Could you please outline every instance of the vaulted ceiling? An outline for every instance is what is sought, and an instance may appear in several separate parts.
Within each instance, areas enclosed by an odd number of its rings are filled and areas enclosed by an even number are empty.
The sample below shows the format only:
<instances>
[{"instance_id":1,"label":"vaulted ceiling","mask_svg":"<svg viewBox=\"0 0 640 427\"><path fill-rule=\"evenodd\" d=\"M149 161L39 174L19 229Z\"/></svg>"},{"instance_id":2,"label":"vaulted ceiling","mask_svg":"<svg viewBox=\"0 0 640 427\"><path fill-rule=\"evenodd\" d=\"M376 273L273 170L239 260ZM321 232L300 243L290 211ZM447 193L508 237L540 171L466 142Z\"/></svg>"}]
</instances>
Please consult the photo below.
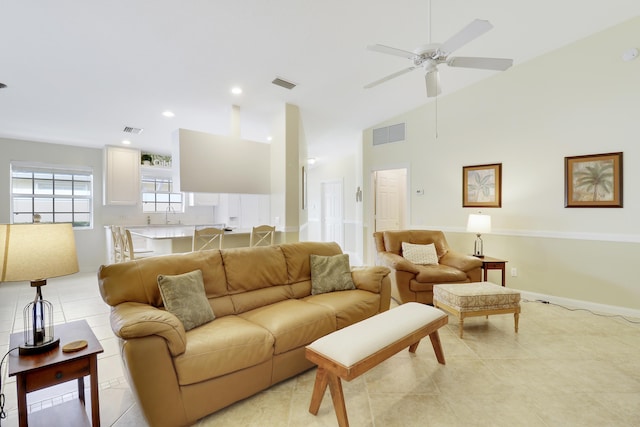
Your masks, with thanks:
<instances>
[{"instance_id":1,"label":"vaulted ceiling","mask_svg":"<svg viewBox=\"0 0 640 427\"><path fill-rule=\"evenodd\" d=\"M426 97L423 71L415 71L368 90L363 85L411 65L405 59L368 51L365 46L378 43L410 51L430 40L441 43L476 18L489 20L495 28L458 50L455 55L514 58L514 66L640 14L640 3L636 0L612 0L599 2L543 0L523 2L504 0L467 1L454 0L378 0L214 0L126 0L102 1L71 0L41 1L6 0L0 12L0 82L8 86L0 91L0 137L99 147L130 139L134 147L157 152L170 152L172 132L179 127L225 135L230 133L232 104L240 107L241 137L264 142L273 132L273 120L287 102L299 106L310 156L355 147L362 129L433 100ZM443 67L440 71L444 97L497 72ZM291 91L271 83L276 76L297 84ZM145 129L139 136L122 132L125 126ZM231 86L242 86L242 95L230 94ZM172 119L161 115L166 109L176 113ZM640 47L640 40L629 40L629 47Z\"/></svg>"}]
</instances>

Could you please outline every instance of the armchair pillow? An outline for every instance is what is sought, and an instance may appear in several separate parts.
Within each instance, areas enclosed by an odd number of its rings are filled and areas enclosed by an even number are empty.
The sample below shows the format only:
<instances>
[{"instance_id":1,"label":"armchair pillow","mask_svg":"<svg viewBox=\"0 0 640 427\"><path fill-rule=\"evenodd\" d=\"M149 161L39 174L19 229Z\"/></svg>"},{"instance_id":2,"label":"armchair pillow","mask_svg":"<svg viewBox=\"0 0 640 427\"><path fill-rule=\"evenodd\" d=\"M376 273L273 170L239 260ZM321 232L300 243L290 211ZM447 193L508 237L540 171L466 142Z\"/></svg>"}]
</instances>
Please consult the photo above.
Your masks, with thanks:
<instances>
[{"instance_id":1,"label":"armchair pillow","mask_svg":"<svg viewBox=\"0 0 640 427\"><path fill-rule=\"evenodd\" d=\"M158 275L157 281L164 305L167 310L175 315L183 324L186 331L214 320L215 317L207 298L204 288L203 278L201 270L196 270L191 272L178 275Z\"/></svg>"},{"instance_id":2,"label":"armchair pillow","mask_svg":"<svg viewBox=\"0 0 640 427\"><path fill-rule=\"evenodd\" d=\"M413 244L406 242L402 242L402 247L403 257L414 264L425 265L438 265L438 258L434 243L423 245Z\"/></svg>"},{"instance_id":3,"label":"armchair pillow","mask_svg":"<svg viewBox=\"0 0 640 427\"><path fill-rule=\"evenodd\" d=\"M313 295L336 291L357 289L352 279L349 263L349 259L348 254L342 254L331 256L323 256L311 254L310 259L312 290Z\"/></svg>"}]
</instances>

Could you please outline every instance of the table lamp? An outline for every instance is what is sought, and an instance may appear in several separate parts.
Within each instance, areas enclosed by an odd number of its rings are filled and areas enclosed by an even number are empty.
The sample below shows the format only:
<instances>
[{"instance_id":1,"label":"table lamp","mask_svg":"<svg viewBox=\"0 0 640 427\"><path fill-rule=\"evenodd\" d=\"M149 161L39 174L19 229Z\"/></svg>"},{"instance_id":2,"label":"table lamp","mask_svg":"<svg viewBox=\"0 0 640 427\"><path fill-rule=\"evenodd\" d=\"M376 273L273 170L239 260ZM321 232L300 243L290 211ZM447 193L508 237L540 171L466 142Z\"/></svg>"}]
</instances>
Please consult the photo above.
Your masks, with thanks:
<instances>
[{"instance_id":1,"label":"table lamp","mask_svg":"<svg viewBox=\"0 0 640 427\"><path fill-rule=\"evenodd\" d=\"M20 354L35 354L47 351L59 345L59 338L55 338L52 317L52 304L42 298L42 286L46 285L46 279L79 272L73 228L68 222L58 224L0 224L0 282L29 281L36 290L35 299L24 308L24 342L19 349Z\"/></svg>"},{"instance_id":2,"label":"table lamp","mask_svg":"<svg viewBox=\"0 0 640 427\"><path fill-rule=\"evenodd\" d=\"M480 214L470 214L468 218L467 231L476 233L476 238L474 246L474 253L473 255L480 258L484 257L483 250L483 242L481 238L481 233L487 233L491 232L491 218L489 215L485 215L478 213Z\"/></svg>"}]
</instances>

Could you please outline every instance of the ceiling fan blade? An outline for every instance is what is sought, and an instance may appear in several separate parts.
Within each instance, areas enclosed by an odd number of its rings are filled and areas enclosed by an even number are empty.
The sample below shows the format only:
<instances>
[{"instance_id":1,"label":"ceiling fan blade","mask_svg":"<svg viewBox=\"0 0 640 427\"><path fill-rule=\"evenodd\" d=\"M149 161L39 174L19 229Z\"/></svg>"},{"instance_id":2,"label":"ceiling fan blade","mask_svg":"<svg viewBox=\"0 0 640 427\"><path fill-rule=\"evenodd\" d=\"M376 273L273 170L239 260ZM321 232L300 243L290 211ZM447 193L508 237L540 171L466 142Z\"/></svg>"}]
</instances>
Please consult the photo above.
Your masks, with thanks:
<instances>
[{"instance_id":1,"label":"ceiling fan blade","mask_svg":"<svg viewBox=\"0 0 640 427\"><path fill-rule=\"evenodd\" d=\"M440 94L441 92L439 74L437 69L427 72L425 76L426 88L427 93L427 97L434 97Z\"/></svg>"},{"instance_id":2,"label":"ceiling fan blade","mask_svg":"<svg viewBox=\"0 0 640 427\"><path fill-rule=\"evenodd\" d=\"M388 54L405 58L409 59L413 59L416 55L415 53L395 48L379 44L367 46L367 49L378 52Z\"/></svg>"},{"instance_id":3,"label":"ceiling fan blade","mask_svg":"<svg viewBox=\"0 0 640 427\"><path fill-rule=\"evenodd\" d=\"M473 57L452 57L447 60L447 65L454 67L471 68L504 71L513 65L513 59L499 58Z\"/></svg>"},{"instance_id":4,"label":"ceiling fan blade","mask_svg":"<svg viewBox=\"0 0 640 427\"><path fill-rule=\"evenodd\" d=\"M443 43L439 49L442 56L447 56L456 50L493 28L493 26L489 21L485 20L476 19L456 34Z\"/></svg>"},{"instance_id":5,"label":"ceiling fan blade","mask_svg":"<svg viewBox=\"0 0 640 427\"><path fill-rule=\"evenodd\" d=\"M365 89L368 89L378 85L394 78L409 72L417 68L413 66L399 71L370 83L364 86Z\"/></svg>"}]
</instances>

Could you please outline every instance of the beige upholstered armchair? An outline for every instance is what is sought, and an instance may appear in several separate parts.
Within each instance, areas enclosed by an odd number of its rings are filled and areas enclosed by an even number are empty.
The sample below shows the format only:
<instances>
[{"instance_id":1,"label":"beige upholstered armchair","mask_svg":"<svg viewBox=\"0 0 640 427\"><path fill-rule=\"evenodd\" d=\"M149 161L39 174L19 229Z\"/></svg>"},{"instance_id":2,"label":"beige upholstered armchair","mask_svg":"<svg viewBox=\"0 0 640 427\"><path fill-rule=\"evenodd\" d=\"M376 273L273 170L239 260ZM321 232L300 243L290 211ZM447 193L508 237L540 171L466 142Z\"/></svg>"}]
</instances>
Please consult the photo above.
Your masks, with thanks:
<instances>
[{"instance_id":1,"label":"beige upholstered armchair","mask_svg":"<svg viewBox=\"0 0 640 427\"><path fill-rule=\"evenodd\" d=\"M391 268L392 297L400 303L414 301L427 304L433 304L433 285L444 283L458 283L477 282L481 281L482 261L478 258L452 250L448 245L443 232L426 230L392 230L373 233L377 251L378 264ZM437 263L433 263L424 265L411 262L403 256L403 242L411 244L424 245L433 244L437 255Z\"/></svg>"}]
</instances>

